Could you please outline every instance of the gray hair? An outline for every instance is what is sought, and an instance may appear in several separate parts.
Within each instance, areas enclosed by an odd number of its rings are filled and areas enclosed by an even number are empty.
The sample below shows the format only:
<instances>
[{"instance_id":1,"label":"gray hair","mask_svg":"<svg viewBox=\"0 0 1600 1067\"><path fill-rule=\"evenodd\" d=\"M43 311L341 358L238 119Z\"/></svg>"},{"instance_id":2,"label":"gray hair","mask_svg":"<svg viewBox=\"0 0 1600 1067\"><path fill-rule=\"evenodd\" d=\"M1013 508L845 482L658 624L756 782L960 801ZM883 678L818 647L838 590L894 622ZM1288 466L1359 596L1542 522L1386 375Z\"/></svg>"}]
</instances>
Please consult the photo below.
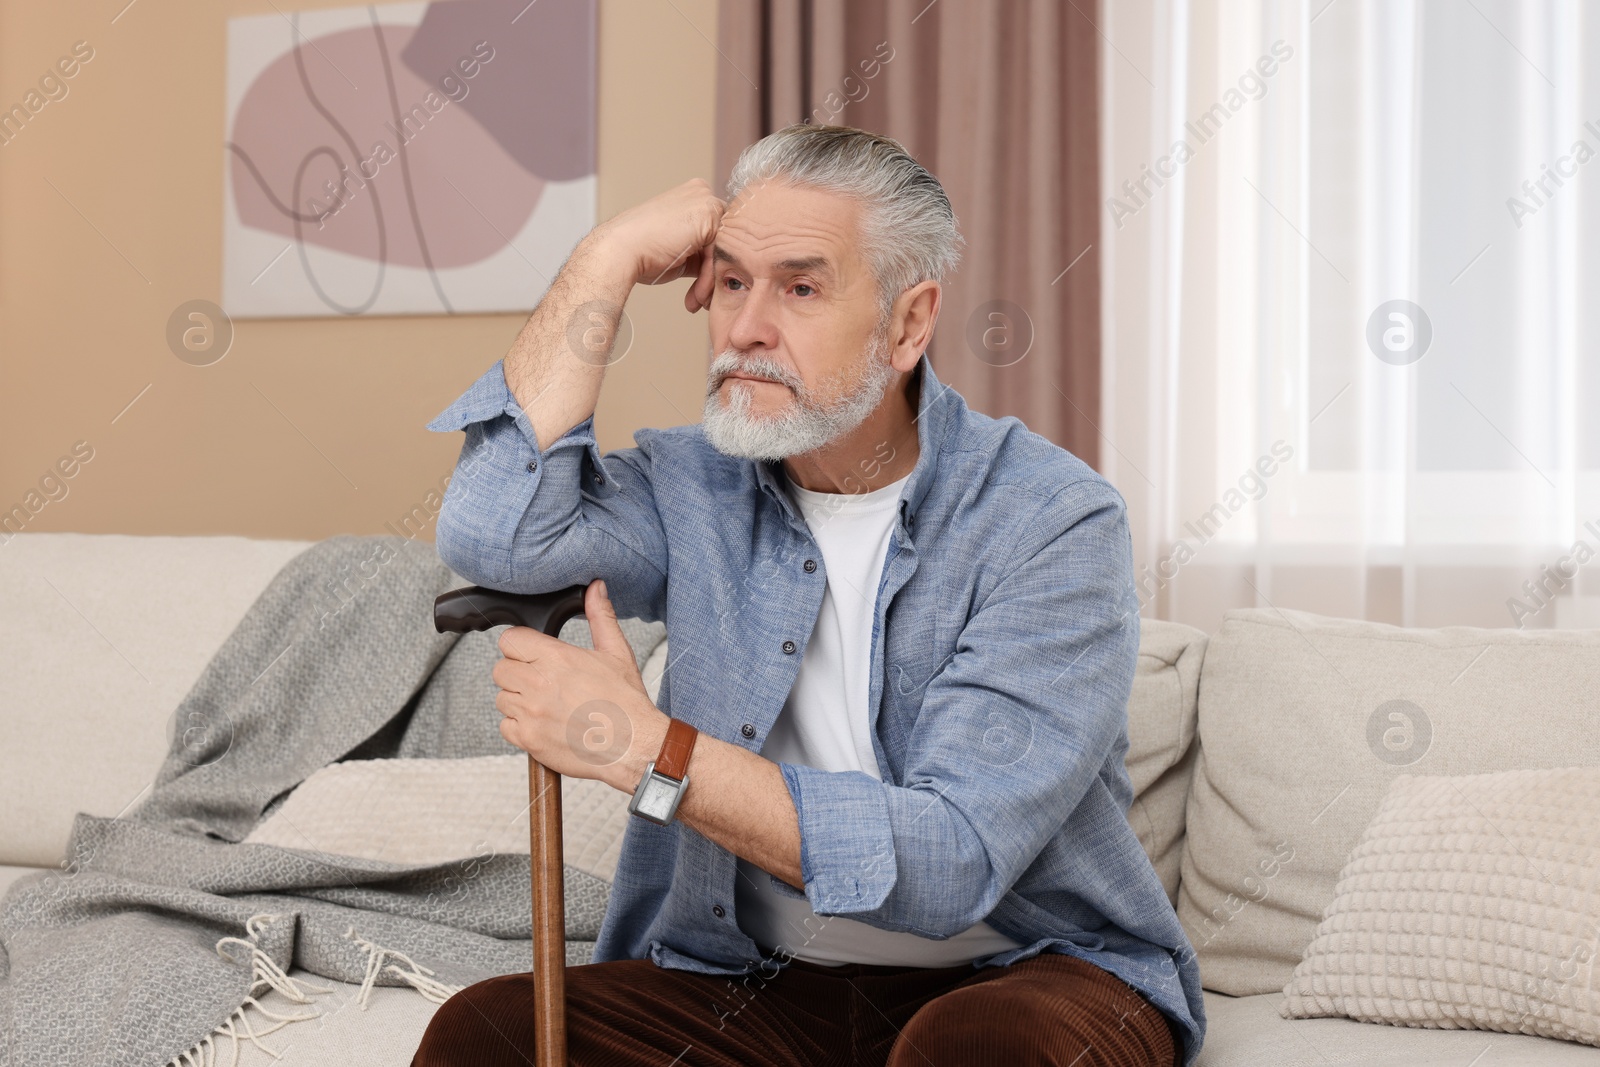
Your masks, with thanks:
<instances>
[{"instance_id":1,"label":"gray hair","mask_svg":"<svg viewBox=\"0 0 1600 1067\"><path fill-rule=\"evenodd\" d=\"M850 196L862 203L862 251L878 284L880 315L886 319L894 300L905 290L925 280L942 281L958 265L963 241L949 200L938 180L909 154L899 142L882 135L847 126L796 123L776 131L745 148L732 168L726 193L730 202L751 185L767 180L780 180Z\"/></svg>"}]
</instances>

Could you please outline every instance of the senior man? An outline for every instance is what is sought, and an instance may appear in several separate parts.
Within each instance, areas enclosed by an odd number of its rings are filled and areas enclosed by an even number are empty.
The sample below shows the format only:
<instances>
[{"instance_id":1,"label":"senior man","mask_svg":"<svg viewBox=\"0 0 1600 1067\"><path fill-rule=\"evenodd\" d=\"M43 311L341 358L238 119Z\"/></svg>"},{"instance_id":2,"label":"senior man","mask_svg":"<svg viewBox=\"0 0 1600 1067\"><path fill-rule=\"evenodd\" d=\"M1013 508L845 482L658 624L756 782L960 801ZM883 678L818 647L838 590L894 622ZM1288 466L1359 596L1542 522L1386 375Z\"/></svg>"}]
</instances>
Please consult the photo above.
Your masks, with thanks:
<instances>
[{"instance_id":1,"label":"senior man","mask_svg":"<svg viewBox=\"0 0 1600 1067\"><path fill-rule=\"evenodd\" d=\"M1203 1006L1195 955L1128 820L1127 709L1139 634L1130 540L1121 496L1085 463L1011 419L980 416L936 376L926 353L962 240L942 185L893 140L854 128L797 124L748 146L732 171L726 204L696 179L613 217L581 240L507 355L429 426L467 434L438 522L438 553L458 574L491 587L535 593L584 582L595 650L578 649L523 627L505 631L495 675L503 736L561 774L600 779L634 798L611 897L591 963L567 971L569 1055L573 1065L1190 1065L1204 1037ZM636 447L599 454L591 422L620 314L632 287L688 277L687 311L707 310L711 353L702 423L635 433ZM469 986L436 1012L413 1062L417 1066L532 1062L531 975L507 975ZM652 705L615 614L667 622L672 660ZM614 759L569 744L569 724L601 715Z\"/></svg>"}]
</instances>

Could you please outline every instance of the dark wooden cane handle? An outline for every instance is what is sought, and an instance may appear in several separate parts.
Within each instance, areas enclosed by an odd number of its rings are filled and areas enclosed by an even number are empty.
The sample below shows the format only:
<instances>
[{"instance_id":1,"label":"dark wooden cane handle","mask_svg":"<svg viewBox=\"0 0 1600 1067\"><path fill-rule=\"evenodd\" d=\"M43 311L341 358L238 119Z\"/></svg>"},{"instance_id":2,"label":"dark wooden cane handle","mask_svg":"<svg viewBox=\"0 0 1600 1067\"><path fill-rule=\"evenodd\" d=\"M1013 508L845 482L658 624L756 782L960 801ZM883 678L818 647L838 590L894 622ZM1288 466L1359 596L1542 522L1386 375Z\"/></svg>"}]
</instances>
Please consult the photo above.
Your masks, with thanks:
<instances>
[{"instance_id":1,"label":"dark wooden cane handle","mask_svg":"<svg viewBox=\"0 0 1600 1067\"><path fill-rule=\"evenodd\" d=\"M585 586L578 585L554 592L534 594L510 593L474 586L452 590L437 597L434 608L434 621L437 631L462 633L485 630L498 625L517 625L530 627L556 637L566 622L584 613Z\"/></svg>"}]
</instances>

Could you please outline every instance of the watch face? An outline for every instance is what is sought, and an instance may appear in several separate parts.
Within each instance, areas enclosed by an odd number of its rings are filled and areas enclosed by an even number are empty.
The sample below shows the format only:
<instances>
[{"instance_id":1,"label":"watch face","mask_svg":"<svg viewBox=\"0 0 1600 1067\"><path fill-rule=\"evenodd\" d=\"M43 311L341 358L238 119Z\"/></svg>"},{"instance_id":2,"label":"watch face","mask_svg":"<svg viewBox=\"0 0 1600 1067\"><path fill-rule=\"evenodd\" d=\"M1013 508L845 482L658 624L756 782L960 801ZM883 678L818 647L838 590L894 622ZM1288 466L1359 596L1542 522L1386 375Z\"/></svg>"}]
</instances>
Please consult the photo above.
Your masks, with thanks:
<instances>
[{"instance_id":1,"label":"watch face","mask_svg":"<svg viewBox=\"0 0 1600 1067\"><path fill-rule=\"evenodd\" d=\"M664 823L672 811L679 791L678 785L668 780L651 774L637 803L637 812Z\"/></svg>"}]
</instances>

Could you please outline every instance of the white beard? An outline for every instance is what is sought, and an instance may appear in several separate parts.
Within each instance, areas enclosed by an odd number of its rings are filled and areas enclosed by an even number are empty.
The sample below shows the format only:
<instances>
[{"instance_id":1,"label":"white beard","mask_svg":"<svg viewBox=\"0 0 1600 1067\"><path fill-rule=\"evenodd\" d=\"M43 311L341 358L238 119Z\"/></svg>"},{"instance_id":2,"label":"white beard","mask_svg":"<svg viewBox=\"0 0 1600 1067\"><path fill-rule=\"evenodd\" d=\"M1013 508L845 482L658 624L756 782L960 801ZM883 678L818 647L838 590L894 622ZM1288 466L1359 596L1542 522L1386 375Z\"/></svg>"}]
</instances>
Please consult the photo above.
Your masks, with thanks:
<instances>
[{"instance_id":1,"label":"white beard","mask_svg":"<svg viewBox=\"0 0 1600 1067\"><path fill-rule=\"evenodd\" d=\"M709 366L702 426L709 442L719 451L731 456L774 461L814 450L855 429L877 408L895 371L888 358L888 329L885 321L869 340L864 369L854 389L830 402L818 402L799 377L763 356L744 357L732 349L724 351ZM726 406L718 396L723 379L734 370L788 385L795 397L785 412L770 417L750 413L754 386L732 381ZM845 376L847 370L825 384L830 386Z\"/></svg>"}]
</instances>

